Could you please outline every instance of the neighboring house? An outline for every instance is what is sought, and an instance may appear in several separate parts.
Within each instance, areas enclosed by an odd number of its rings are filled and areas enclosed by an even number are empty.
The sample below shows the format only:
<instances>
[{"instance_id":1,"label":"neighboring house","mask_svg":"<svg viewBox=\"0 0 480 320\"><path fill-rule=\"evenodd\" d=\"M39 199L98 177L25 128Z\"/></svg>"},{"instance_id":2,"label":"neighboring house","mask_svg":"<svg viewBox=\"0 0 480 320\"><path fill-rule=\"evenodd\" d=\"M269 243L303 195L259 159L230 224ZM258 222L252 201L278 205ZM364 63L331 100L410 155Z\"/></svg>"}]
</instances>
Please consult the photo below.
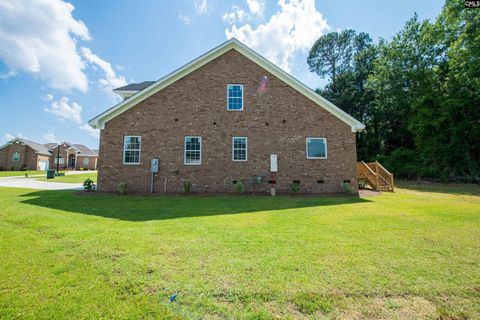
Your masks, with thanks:
<instances>
[{"instance_id":1,"label":"neighboring house","mask_svg":"<svg viewBox=\"0 0 480 320\"><path fill-rule=\"evenodd\" d=\"M349 182L356 191L356 151L355 132L364 129L364 125L264 58L233 38L152 84L131 85L121 88L123 92L130 90L128 98L89 121L90 126L101 129L98 189L102 191L115 191L119 183L125 182L129 191L148 192L151 186L151 159L160 159L159 173L152 182L156 192L183 192L184 183L191 183L197 192L213 193L220 192L234 192L235 183L259 175L264 176L263 190L269 189L268 183L274 184L279 192L290 192L292 183L300 183L300 193L333 193L342 192L342 183Z\"/></svg>"},{"instance_id":2,"label":"neighboring house","mask_svg":"<svg viewBox=\"0 0 480 320\"><path fill-rule=\"evenodd\" d=\"M57 158L58 160L58 165L60 169L88 169L92 170L97 168L98 152L90 149L84 145L80 144L73 144L68 142L64 142L59 144L46 144L46 145L53 156L53 168L57 168Z\"/></svg>"},{"instance_id":3,"label":"neighboring house","mask_svg":"<svg viewBox=\"0 0 480 320\"><path fill-rule=\"evenodd\" d=\"M0 147L0 169L7 171L32 170L46 170L49 166L51 159L51 154L48 149L48 148L41 144L21 138L15 138L5 145Z\"/></svg>"},{"instance_id":4,"label":"neighboring house","mask_svg":"<svg viewBox=\"0 0 480 320\"><path fill-rule=\"evenodd\" d=\"M59 144L55 143L41 144L20 138L15 138L0 148L0 170L39 170L54 169L57 167L56 162L58 157L59 163L59 169L68 169L72 170L79 169L96 169L98 158L98 151L92 150L81 144L73 144L66 142Z\"/></svg>"}]
</instances>

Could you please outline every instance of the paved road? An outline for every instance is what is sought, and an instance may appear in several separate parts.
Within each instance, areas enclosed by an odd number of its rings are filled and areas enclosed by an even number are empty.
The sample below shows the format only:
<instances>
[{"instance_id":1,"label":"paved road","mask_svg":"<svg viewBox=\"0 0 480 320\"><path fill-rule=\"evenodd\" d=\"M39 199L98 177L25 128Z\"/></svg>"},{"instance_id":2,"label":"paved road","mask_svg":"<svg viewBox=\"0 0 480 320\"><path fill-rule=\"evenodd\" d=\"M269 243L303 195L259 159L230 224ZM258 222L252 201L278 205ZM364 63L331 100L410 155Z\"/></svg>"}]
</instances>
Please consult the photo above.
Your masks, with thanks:
<instances>
[{"instance_id":1,"label":"paved road","mask_svg":"<svg viewBox=\"0 0 480 320\"><path fill-rule=\"evenodd\" d=\"M63 183L51 182L39 181L35 179L31 178L17 177L2 177L0 180L0 186L6 187L23 188L39 189L48 190L83 190L82 183Z\"/></svg>"}]
</instances>

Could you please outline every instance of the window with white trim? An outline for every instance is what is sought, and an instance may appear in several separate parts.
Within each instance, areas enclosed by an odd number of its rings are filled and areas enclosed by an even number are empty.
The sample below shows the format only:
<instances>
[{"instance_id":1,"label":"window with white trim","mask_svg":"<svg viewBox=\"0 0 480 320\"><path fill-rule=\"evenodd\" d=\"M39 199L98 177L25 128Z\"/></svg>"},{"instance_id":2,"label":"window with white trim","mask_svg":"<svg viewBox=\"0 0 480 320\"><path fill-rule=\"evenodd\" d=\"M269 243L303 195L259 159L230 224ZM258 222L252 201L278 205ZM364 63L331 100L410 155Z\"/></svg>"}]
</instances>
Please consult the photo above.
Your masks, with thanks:
<instances>
[{"instance_id":1,"label":"window with white trim","mask_svg":"<svg viewBox=\"0 0 480 320\"><path fill-rule=\"evenodd\" d=\"M235 161L247 161L248 155L248 149L247 151L248 146L248 142L247 137L233 137L232 140L232 160Z\"/></svg>"},{"instance_id":2,"label":"window with white trim","mask_svg":"<svg viewBox=\"0 0 480 320\"><path fill-rule=\"evenodd\" d=\"M17 152L15 152L12 156L12 160L16 162L20 160L20 154Z\"/></svg>"},{"instance_id":3,"label":"window with white trim","mask_svg":"<svg viewBox=\"0 0 480 320\"><path fill-rule=\"evenodd\" d=\"M90 161L90 159L88 158L84 158L83 161L83 165L88 166Z\"/></svg>"},{"instance_id":4,"label":"window with white trim","mask_svg":"<svg viewBox=\"0 0 480 320\"><path fill-rule=\"evenodd\" d=\"M141 137L139 136L125 136L124 138L124 142L123 163L126 164L140 164L141 142Z\"/></svg>"},{"instance_id":5,"label":"window with white trim","mask_svg":"<svg viewBox=\"0 0 480 320\"><path fill-rule=\"evenodd\" d=\"M232 111L242 111L243 109L243 85L239 84L228 84L227 89L227 110Z\"/></svg>"},{"instance_id":6,"label":"window with white trim","mask_svg":"<svg viewBox=\"0 0 480 320\"><path fill-rule=\"evenodd\" d=\"M64 158L63 156L57 157L59 156L56 156L54 162L56 165L58 161L58 164L63 165L64 163Z\"/></svg>"},{"instance_id":7,"label":"window with white trim","mask_svg":"<svg viewBox=\"0 0 480 320\"><path fill-rule=\"evenodd\" d=\"M200 165L201 163L202 140L202 138L198 136L186 136L184 140L184 164L187 165Z\"/></svg>"},{"instance_id":8,"label":"window with white trim","mask_svg":"<svg viewBox=\"0 0 480 320\"><path fill-rule=\"evenodd\" d=\"M307 159L326 159L327 157L327 143L326 138L318 138L310 137L306 139L306 147Z\"/></svg>"}]
</instances>

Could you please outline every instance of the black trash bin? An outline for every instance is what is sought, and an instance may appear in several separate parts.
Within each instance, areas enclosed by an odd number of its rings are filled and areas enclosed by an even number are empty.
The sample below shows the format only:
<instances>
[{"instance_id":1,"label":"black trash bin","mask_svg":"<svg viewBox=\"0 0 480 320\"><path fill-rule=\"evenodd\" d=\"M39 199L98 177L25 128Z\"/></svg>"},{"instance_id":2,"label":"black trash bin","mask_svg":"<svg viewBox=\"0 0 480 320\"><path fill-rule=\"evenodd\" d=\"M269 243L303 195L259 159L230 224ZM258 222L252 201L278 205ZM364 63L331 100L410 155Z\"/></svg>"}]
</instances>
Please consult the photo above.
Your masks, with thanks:
<instances>
[{"instance_id":1,"label":"black trash bin","mask_svg":"<svg viewBox=\"0 0 480 320\"><path fill-rule=\"evenodd\" d=\"M54 179L55 175L55 170L47 170L47 176L46 174L47 179Z\"/></svg>"}]
</instances>

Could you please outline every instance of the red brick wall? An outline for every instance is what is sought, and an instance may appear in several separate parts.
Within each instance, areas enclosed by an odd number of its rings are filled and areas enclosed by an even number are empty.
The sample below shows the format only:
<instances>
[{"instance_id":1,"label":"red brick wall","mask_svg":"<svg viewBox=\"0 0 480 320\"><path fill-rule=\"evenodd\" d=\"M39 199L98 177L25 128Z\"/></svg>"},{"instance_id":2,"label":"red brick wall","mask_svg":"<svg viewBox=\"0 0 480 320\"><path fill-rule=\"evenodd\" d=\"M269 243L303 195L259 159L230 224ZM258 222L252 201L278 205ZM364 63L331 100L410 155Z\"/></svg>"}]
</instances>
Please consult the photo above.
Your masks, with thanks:
<instances>
[{"instance_id":1,"label":"red brick wall","mask_svg":"<svg viewBox=\"0 0 480 320\"><path fill-rule=\"evenodd\" d=\"M230 51L150 97L107 123L101 134L99 164L99 189L103 191L114 191L119 182L126 182L130 191L148 192L150 184L150 159L159 157L161 162L160 172L156 181L156 190L163 193L165 184L168 192L182 192L184 180L195 184L197 192L234 192L232 180L239 180L270 170L270 154L278 154L278 171L275 175L278 191L289 192L292 180L301 180L300 192L317 193L342 192L341 182L348 179L355 187L356 154L355 135L349 126L298 92L234 50ZM123 135L142 135L141 165L123 165ZM184 138L187 134L202 136L202 165L196 166L184 165ZM230 82L244 84L244 112L226 111L227 86ZM328 160L307 160L306 155L306 137L326 137L328 146ZM233 162L231 156L232 136L248 136L248 162ZM260 80L264 75L269 79L266 91L261 95L257 90ZM323 178L324 184L316 183Z\"/></svg>"},{"instance_id":2,"label":"red brick wall","mask_svg":"<svg viewBox=\"0 0 480 320\"><path fill-rule=\"evenodd\" d=\"M22 170L26 165L29 170L37 170L37 154L31 148L27 146L22 144L18 144L14 143L2 149L2 157L0 157L1 162L0 165L5 171L10 171L12 170L17 171ZM19 161L13 161L13 155L15 152L19 153L20 157Z\"/></svg>"}]
</instances>

